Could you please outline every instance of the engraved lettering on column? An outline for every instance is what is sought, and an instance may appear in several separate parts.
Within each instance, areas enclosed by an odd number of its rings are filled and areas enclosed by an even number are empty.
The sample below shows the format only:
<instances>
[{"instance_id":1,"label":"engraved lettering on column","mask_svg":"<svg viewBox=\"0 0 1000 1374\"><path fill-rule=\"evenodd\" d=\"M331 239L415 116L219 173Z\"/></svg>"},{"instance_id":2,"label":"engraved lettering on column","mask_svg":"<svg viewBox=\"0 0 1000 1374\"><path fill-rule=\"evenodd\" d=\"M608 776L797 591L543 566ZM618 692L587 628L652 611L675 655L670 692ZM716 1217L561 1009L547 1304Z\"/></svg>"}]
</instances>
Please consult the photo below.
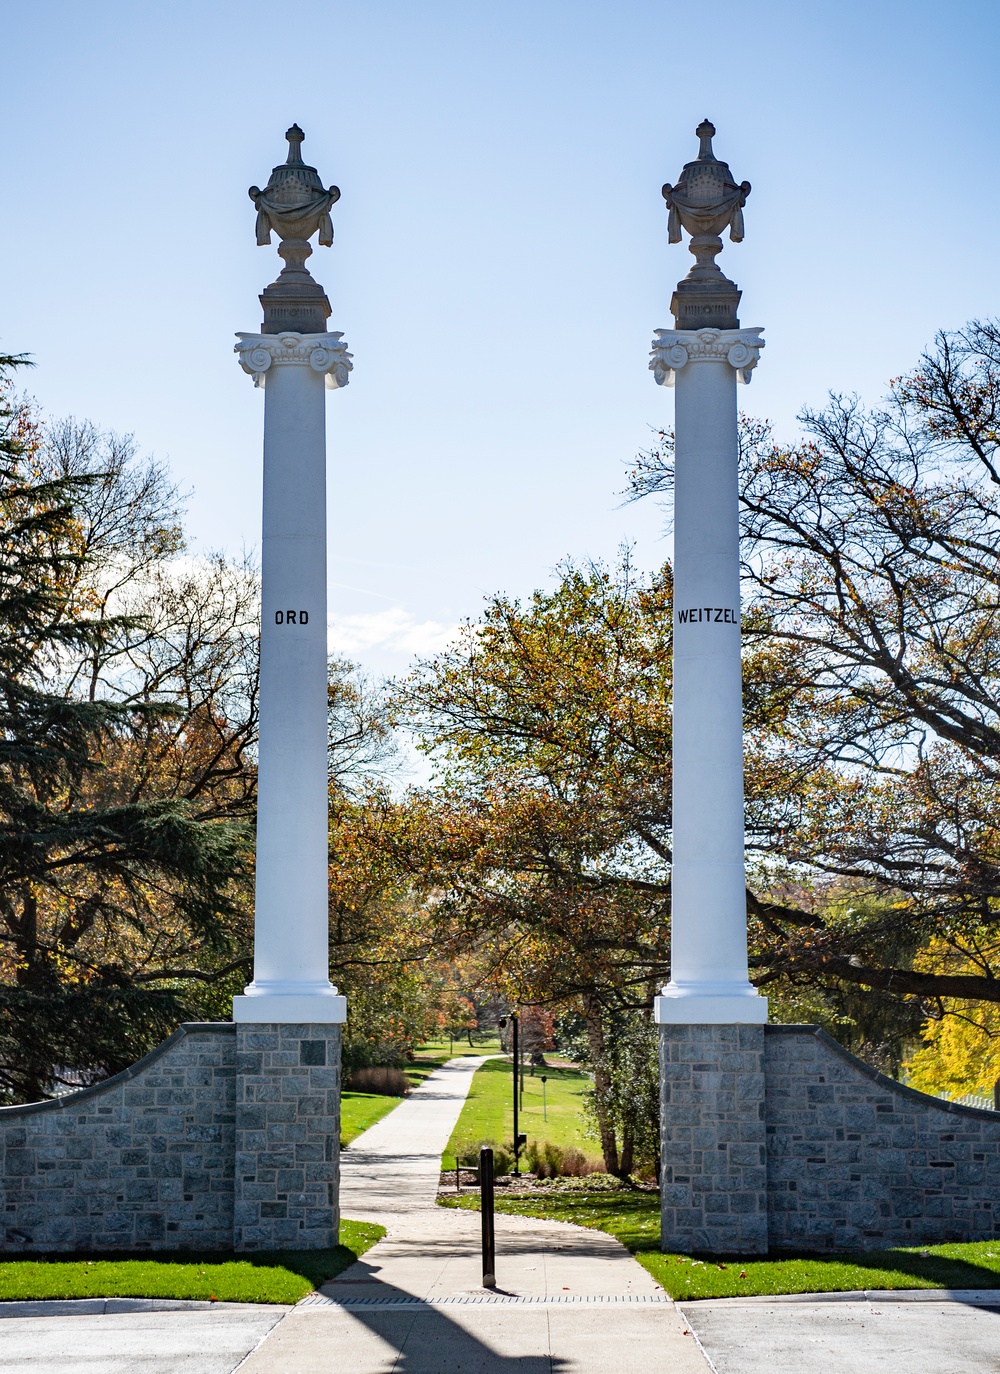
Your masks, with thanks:
<instances>
[{"instance_id":1,"label":"engraved lettering on column","mask_svg":"<svg viewBox=\"0 0 1000 1374\"><path fill-rule=\"evenodd\" d=\"M731 608L713 607L694 607L676 610L676 619L679 624L708 623L739 624L739 615L737 610Z\"/></svg>"}]
</instances>

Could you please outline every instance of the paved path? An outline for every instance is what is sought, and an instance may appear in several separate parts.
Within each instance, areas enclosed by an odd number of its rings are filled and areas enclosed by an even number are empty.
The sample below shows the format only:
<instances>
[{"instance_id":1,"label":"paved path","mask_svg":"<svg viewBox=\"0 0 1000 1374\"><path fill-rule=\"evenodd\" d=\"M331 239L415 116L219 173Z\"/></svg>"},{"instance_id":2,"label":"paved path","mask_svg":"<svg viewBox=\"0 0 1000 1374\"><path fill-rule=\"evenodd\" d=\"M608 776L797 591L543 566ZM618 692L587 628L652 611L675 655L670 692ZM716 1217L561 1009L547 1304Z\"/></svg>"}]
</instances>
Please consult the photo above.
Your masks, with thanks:
<instances>
[{"instance_id":1,"label":"paved path","mask_svg":"<svg viewBox=\"0 0 1000 1374\"><path fill-rule=\"evenodd\" d=\"M384 1374L618 1374L705 1374L709 1367L683 1319L642 1268L611 1237L564 1224L497 1216L498 1292L489 1295L480 1287L479 1214L436 1207L441 1153L461 1111L478 1058L452 1061L361 1137L343 1155L342 1214L387 1225L389 1235L345 1274L296 1307L176 1304L116 1300L37 1305L38 1315L8 1315L0 1324L0 1374L233 1374Z\"/></svg>"},{"instance_id":2,"label":"paved path","mask_svg":"<svg viewBox=\"0 0 1000 1374\"><path fill-rule=\"evenodd\" d=\"M473 1074L481 1058L452 1060L343 1154L342 1215L386 1224L389 1235L317 1297L294 1308L240 1368L240 1374L388 1374L608 1374L641 1368L644 1374L707 1374L709 1367L679 1313L645 1271L609 1236L560 1223L496 1216L498 1292L491 1296L482 1289L478 1214L436 1207L441 1155L460 1112Z\"/></svg>"},{"instance_id":3,"label":"paved path","mask_svg":"<svg viewBox=\"0 0 1000 1374\"><path fill-rule=\"evenodd\" d=\"M289 1310L285 1307L218 1303L207 1310L126 1311L101 1315L48 1315L56 1305L65 1312L83 1313L90 1304L37 1304L48 1312L43 1316L7 1317L0 1322L0 1372L22 1374L230 1374Z\"/></svg>"},{"instance_id":4,"label":"paved path","mask_svg":"<svg viewBox=\"0 0 1000 1374\"><path fill-rule=\"evenodd\" d=\"M1000 1366L1000 1292L963 1292L943 1301L940 1292L923 1290L909 1293L847 1294L770 1299L736 1299L684 1304L681 1310L693 1327L718 1374L900 1374L998 1374Z\"/></svg>"}]
</instances>

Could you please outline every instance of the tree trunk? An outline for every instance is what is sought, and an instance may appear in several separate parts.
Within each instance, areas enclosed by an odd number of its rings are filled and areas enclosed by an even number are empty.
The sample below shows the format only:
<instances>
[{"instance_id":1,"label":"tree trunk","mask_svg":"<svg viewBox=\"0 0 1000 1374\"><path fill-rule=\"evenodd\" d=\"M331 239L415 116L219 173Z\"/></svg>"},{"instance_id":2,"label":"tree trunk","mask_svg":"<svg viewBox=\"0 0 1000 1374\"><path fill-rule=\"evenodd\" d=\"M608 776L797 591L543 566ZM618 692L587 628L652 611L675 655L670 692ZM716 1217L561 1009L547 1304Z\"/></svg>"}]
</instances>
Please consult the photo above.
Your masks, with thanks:
<instances>
[{"instance_id":1,"label":"tree trunk","mask_svg":"<svg viewBox=\"0 0 1000 1374\"><path fill-rule=\"evenodd\" d=\"M623 1133L623 1141L619 1165L618 1176L625 1180L631 1175L634 1163L634 1133L626 1126Z\"/></svg>"},{"instance_id":2,"label":"tree trunk","mask_svg":"<svg viewBox=\"0 0 1000 1374\"><path fill-rule=\"evenodd\" d=\"M609 1174L618 1175L620 1166L615 1131L608 1117L606 1103L610 1082L605 1065L605 1042L599 1002L592 994L583 997L584 1016L587 1029L591 1061L594 1067L595 1105L605 1169Z\"/></svg>"},{"instance_id":3,"label":"tree trunk","mask_svg":"<svg viewBox=\"0 0 1000 1374\"><path fill-rule=\"evenodd\" d=\"M44 976L39 956L38 941L38 918L37 899L34 893L29 890L23 894L21 917L19 922L16 943L20 950L21 958L18 964L15 975L17 983L22 986L30 987L38 984Z\"/></svg>"}]
</instances>

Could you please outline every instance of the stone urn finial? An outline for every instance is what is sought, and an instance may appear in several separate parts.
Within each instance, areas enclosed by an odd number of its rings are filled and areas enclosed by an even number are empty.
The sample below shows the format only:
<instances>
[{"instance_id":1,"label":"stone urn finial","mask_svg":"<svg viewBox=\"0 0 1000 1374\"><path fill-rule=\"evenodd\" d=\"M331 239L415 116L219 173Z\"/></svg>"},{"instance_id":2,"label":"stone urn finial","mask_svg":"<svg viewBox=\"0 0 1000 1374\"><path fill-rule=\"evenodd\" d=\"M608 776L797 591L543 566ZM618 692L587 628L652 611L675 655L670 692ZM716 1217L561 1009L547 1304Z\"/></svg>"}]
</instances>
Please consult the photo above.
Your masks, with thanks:
<instances>
[{"instance_id":1,"label":"stone urn finial","mask_svg":"<svg viewBox=\"0 0 1000 1374\"><path fill-rule=\"evenodd\" d=\"M315 281L304 264L313 251L308 240L318 232L320 246L332 246L334 233L329 211L341 196L337 186L324 187L316 168L304 163L300 149L306 134L294 123L285 134L289 147L286 162L274 167L266 188L250 187L248 193L257 208L256 241L259 246L270 245L272 229L278 233L280 240L278 252L286 264L275 283L268 287L261 298L265 311L264 333L292 330L303 332L325 331L330 311L323 289Z\"/></svg>"},{"instance_id":2,"label":"stone urn finial","mask_svg":"<svg viewBox=\"0 0 1000 1374\"><path fill-rule=\"evenodd\" d=\"M751 191L751 184L745 181L738 185L733 180L728 164L717 159L711 147L716 128L706 119L697 127L696 134L700 141L699 158L686 164L676 187L666 182L661 191L669 209L668 236L670 243L680 243L682 228L694 237L715 237L728 227L732 242L741 242L744 235L742 210ZM715 252L721 251L721 241Z\"/></svg>"},{"instance_id":3,"label":"stone urn finial","mask_svg":"<svg viewBox=\"0 0 1000 1374\"><path fill-rule=\"evenodd\" d=\"M276 230L282 240L307 241L318 229L320 245L331 246L333 239L333 229L329 210L340 197L340 190L334 185L325 190L315 167L303 163L301 148L305 135L296 123L284 134L290 146L286 162L273 168L267 185L263 191L256 186L250 187L248 193L258 210L256 233L258 246L270 245L272 229Z\"/></svg>"},{"instance_id":4,"label":"stone urn finial","mask_svg":"<svg viewBox=\"0 0 1000 1374\"><path fill-rule=\"evenodd\" d=\"M671 306L679 328L715 327L737 328L736 310L740 292L723 274L714 259L724 246L720 234L728 228L732 242L741 242L744 236L743 208L751 189L750 182L735 183L727 163L717 160L712 147L716 127L706 118L695 131L700 143L698 158L685 164L677 185L665 183L661 191L668 208L668 241L679 244L684 229L692 236L689 247L697 262L683 283L679 283Z\"/></svg>"},{"instance_id":5,"label":"stone urn finial","mask_svg":"<svg viewBox=\"0 0 1000 1374\"><path fill-rule=\"evenodd\" d=\"M715 161L712 146L712 139L716 132L715 126L706 118L698 127L695 132L700 141L699 156L699 161Z\"/></svg>"},{"instance_id":6,"label":"stone urn finial","mask_svg":"<svg viewBox=\"0 0 1000 1374\"><path fill-rule=\"evenodd\" d=\"M289 152L285 165L302 164L301 145L305 137L304 132L297 124L293 124L286 132L285 137L289 144Z\"/></svg>"}]
</instances>

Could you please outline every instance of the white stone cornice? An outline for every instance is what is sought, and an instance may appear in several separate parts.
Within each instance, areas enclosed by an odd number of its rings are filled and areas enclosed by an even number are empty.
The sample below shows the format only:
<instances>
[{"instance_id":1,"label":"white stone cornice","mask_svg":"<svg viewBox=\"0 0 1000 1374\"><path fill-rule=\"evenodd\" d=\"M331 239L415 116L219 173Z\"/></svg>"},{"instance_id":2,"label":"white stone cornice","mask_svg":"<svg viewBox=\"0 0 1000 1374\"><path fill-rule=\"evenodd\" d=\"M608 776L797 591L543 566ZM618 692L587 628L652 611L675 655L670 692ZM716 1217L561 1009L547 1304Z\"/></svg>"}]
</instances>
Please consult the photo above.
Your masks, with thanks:
<instances>
[{"instance_id":1,"label":"white stone cornice","mask_svg":"<svg viewBox=\"0 0 1000 1374\"><path fill-rule=\"evenodd\" d=\"M674 386L676 372L687 364L704 361L727 362L735 369L739 380L748 385L765 342L760 336L761 327L744 329L720 330L708 328L696 330L656 330L649 367L653 371L656 382L661 385Z\"/></svg>"},{"instance_id":2,"label":"white stone cornice","mask_svg":"<svg viewBox=\"0 0 1000 1374\"><path fill-rule=\"evenodd\" d=\"M315 371L325 374L327 388L334 389L346 387L353 366L352 358L340 332L302 334L290 331L277 334L260 334L238 333L237 337L240 341L235 347L242 369L254 378L255 386L264 387L267 372L272 366L293 364L310 367Z\"/></svg>"}]
</instances>

